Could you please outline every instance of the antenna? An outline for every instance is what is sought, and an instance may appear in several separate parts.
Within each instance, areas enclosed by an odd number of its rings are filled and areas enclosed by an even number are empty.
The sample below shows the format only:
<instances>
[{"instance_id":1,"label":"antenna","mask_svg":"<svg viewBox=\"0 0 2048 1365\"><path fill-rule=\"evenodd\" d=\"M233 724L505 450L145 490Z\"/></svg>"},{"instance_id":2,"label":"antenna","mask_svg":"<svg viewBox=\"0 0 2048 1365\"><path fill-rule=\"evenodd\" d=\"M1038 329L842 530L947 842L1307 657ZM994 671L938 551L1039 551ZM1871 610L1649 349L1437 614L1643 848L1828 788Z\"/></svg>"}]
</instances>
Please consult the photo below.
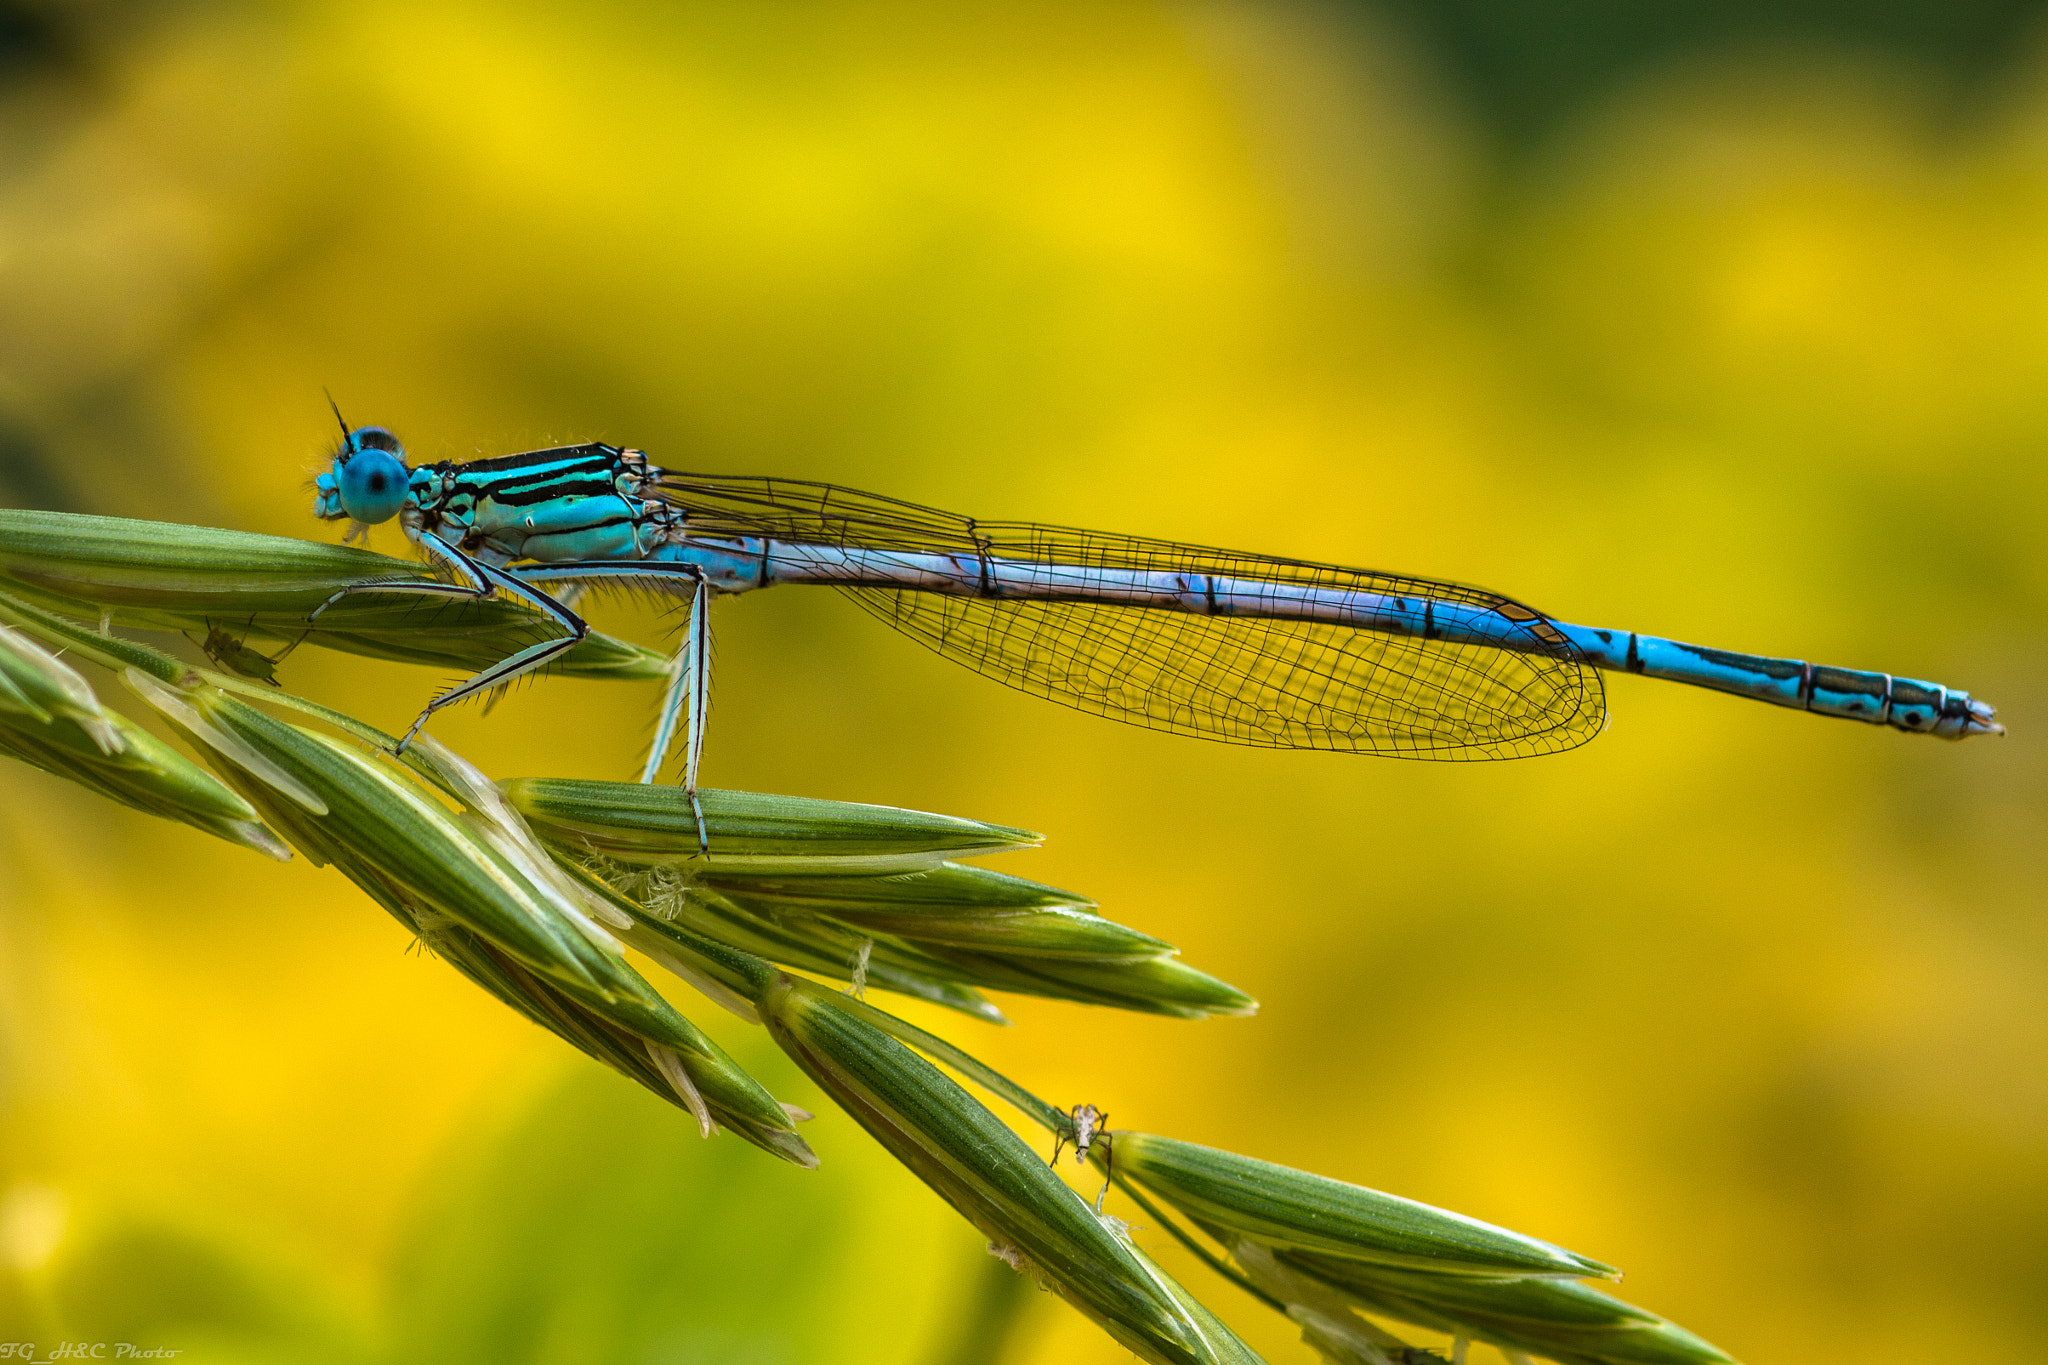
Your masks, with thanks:
<instances>
[{"instance_id":1,"label":"antenna","mask_svg":"<svg viewBox=\"0 0 2048 1365\"><path fill-rule=\"evenodd\" d=\"M323 393L328 397L330 406L333 411L344 438L344 450L346 454L352 447L351 432L337 405L330 391L323 387Z\"/></svg>"}]
</instances>

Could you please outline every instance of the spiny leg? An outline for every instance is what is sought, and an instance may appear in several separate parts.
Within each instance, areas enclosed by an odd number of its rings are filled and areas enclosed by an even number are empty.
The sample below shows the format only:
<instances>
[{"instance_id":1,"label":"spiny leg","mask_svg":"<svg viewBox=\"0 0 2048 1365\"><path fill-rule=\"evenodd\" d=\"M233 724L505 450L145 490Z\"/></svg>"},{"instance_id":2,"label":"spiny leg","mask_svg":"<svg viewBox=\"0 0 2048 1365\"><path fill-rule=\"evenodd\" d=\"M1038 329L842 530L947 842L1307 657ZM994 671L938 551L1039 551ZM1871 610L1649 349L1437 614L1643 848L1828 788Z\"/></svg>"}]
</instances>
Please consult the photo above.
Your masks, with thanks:
<instances>
[{"instance_id":1,"label":"spiny leg","mask_svg":"<svg viewBox=\"0 0 2048 1365\"><path fill-rule=\"evenodd\" d=\"M684 785L696 823L701 855L708 855L708 834L698 792L697 777L708 721L709 661L709 631L708 608L711 594L708 582L701 572L696 575L686 632L643 781L652 781L675 731L678 707L682 713L685 754Z\"/></svg>"},{"instance_id":2,"label":"spiny leg","mask_svg":"<svg viewBox=\"0 0 2048 1365\"><path fill-rule=\"evenodd\" d=\"M428 581L375 581L351 584L334 593L308 616L309 628L328 609L347 596L371 592L482 599L492 594L482 574L480 565L433 533L422 532L418 543L427 554L465 581L457 584ZM524 597L529 594L523 589L519 595Z\"/></svg>"},{"instance_id":3,"label":"spiny leg","mask_svg":"<svg viewBox=\"0 0 2048 1365\"><path fill-rule=\"evenodd\" d=\"M657 778L679 726L683 729L686 754L684 783L699 833L700 853L708 853L708 833L697 788L697 772L708 722L710 652L708 605L713 593L703 568L688 563L635 561L584 561L572 564L527 566L515 571L530 584L605 578L623 580L672 580L685 577L692 582L690 616L685 637L669 672L669 682L640 781L650 783Z\"/></svg>"},{"instance_id":4,"label":"spiny leg","mask_svg":"<svg viewBox=\"0 0 2048 1365\"><path fill-rule=\"evenodd\" d=\"M420 547L469 583L465 584L419 583L371 583L350 585L338 592L312 614L313 620L342 597L358 592L381 592L455 597L482 601L500 590L550 616L567 634L521 649L429 702L393 750L401 754L435 711L488 689L501 686L569 651L587 636L589 628L582 618L551 597L503 571L470 558L429 531L419 536Z\"/></svg>"},{"instance_id":5,"label":"spiny leg","mask_svg":"<svg viewBox=\"0 0 2048 1365\"><path fill-rule=\"evenodd\" d=\"M488 566L480 566L488 579L515 596L543 610L570 633L526 647L429 702L399 742L394 752L401 753L435 711L487 690L501 687L526 673L542 667L575 647L588 635L589 627L579 616L553 602L551 598L527 588L516 579Z\"/></svg>"},{"instance_id":6,"label":"spiny leg","mask_svg":"<svg viewBox=\"0 0 2048 1365\"><path fill-rule=\"evenodd\" d=\"M640 780L644 785L655 782L672 746L678 723L687 699L688 667L695 638L697 621L696 590L693 586L691 613L684 640L666 671L668 680Z\"/></svg>"}]
</instances>

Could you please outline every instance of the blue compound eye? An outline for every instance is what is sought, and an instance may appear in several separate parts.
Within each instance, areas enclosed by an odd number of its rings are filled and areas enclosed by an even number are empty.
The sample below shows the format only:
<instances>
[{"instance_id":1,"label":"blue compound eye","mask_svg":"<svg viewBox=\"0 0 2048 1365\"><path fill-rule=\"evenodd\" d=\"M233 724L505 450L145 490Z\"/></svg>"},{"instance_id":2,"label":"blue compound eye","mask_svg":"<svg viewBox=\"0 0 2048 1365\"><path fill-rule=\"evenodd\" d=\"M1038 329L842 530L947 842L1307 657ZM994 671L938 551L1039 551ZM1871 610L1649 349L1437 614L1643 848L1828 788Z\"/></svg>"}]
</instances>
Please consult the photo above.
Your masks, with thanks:
<instances>
[{"instance_id":1,"label":"blue compound eye","mask_svg":"<svg viewBox=\"0 0 2048 1365\"><path fill-rule=\"evenodd\" d=\"M368 427L349 433L348 448L338 457L332 475L343 511L362 523L380 523L394 517L404 505L408 490L409 474L398 440L382 428Z\"/></svg>"}]
</instances>

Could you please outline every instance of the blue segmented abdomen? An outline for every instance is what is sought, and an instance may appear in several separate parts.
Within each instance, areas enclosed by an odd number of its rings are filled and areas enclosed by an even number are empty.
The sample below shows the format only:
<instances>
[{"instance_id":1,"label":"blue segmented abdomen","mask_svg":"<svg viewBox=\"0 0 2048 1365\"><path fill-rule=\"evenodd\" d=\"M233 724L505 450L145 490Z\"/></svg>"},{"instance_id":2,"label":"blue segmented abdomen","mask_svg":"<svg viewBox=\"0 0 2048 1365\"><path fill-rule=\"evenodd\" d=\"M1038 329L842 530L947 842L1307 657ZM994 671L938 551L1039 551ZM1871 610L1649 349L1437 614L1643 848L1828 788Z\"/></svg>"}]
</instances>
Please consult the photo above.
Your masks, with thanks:
<instances>
[{"instance_id":1,"label":"blue segmented abdomen","mask_svg":"<svg viewBox=\"0 0 2048 1365\"><path fill-rule=\"evenodd\" d=\"M790 582L1023 601L1100 603L1228 618L1317 622L1400 636L1582 661L1595 667L1682 682L1795 708L1953 739L2001 732L1990 706L1941 685L1875 673L1705 648L1645 635L1557 623L1505 599L1467 603L1418 593L1396 594L1215 574L1056 564L976 555L797 543L750 537L708 539L674 533L650 550L604 565L561 564L533 575L543 579L578 576L659 577L680 571L727 594Z\"/></svg>"},{"instance_id":2,"label":"blue segmented abdomen","mask_svg":"<svg viewBox=\"0 0 2048 1365\"><path fill-rule=\"evenodd\" d=\"M1635 633L1561 624L1557 625L1584 659L1597 667L1692 684L1820 714L1863 721L1953 739L2003 731L1993 720L1994 709L1962 692L1941 685L1874 672L1843 669L1796 660L1723 651Z\"/></svg>"}]
</instances>

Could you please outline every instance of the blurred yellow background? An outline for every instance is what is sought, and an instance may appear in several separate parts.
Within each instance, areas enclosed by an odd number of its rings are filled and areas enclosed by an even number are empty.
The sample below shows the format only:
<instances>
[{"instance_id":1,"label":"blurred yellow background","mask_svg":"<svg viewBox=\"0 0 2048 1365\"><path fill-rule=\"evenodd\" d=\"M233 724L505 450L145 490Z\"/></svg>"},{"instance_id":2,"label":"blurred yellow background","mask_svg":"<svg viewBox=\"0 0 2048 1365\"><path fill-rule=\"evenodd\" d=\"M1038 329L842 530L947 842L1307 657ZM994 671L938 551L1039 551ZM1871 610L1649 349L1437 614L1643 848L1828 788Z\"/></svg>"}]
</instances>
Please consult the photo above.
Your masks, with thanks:
<instances>
[{"instance_id":1,"label":"blurred yellow background","mask_svg":"<svg viewBox=\"0 0 2048 1365\"><path fill-rule=\"evenodd\" d=\"M317 537L306 482L335 435L321 390L433 460L595 437L640 446L669 467L829 479L980 515L1079 524L1478 582L1573 620L1946 682L1997 703L2012 735L1959 747L1631 678L1610 679L1611 732L1568 756L1443 766L1225 748L1115 726L1015 694L940 661L832 595L791 590L722 602L707 784L928 808L1044 830L1048 846L997 866L1078 891L1262 999L1258 1018L1191 1024L1011 998L1012 1031L906 1008L1056 1102L1459 1209L1625 1267L1624 1293L1754 1364L2028 1358L2048 1329L2048 921L2043 918L2048 561L2048 52L2027 7L2005 7L1969 61L1913 32L1671 41L1565 97L1505 96L1407 11L1248 3L424 6L357 4L8 7L0 17L0 501ZM0 783L0 1336L180 1346L187 1361L938 1362L985 1276L978 1238L835 1113L808 1133L826 1164L805 1175L692 1125L486 1000L333 873L262 860L14 765ZM494 775L631 776L657 700L654 688L550 680L435 729ZM308 649L283 670L293 689L397 728L442 679ZM1075 1314L1036 1298L1007 1365L1128 1360ZM1312 1360L1289 1326L1163 1245L1159 1256L1275 1363ZM674 999L799 1104L817 1095L752 1032L677 987ZM672 618L600 606L599 627L666 645Z\"/></svg>"}]
</instances>

